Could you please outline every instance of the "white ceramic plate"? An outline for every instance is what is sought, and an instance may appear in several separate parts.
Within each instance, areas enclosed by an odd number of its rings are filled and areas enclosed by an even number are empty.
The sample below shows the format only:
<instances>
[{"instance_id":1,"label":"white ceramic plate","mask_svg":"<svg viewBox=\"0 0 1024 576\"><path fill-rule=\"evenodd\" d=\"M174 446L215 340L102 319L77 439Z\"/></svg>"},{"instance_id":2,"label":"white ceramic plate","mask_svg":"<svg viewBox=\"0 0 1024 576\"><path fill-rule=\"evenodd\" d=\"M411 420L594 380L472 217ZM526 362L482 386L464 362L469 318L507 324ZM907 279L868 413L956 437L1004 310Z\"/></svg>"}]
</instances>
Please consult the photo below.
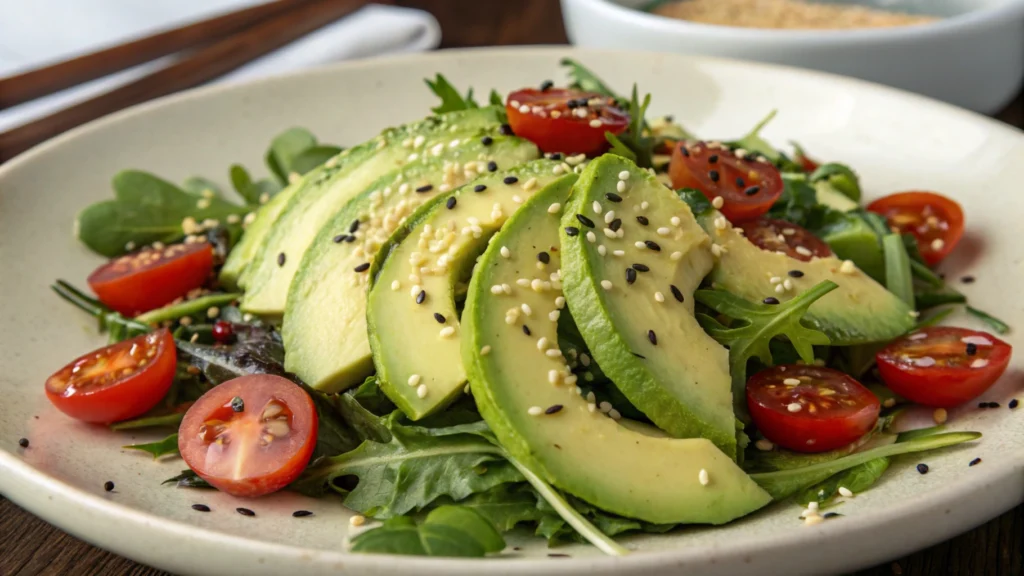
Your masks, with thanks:
<instances>
[{"instance_id":1,"label":"white ceramic plate","mask_svg":"<svg viewBox=\"0 0 1024 576\"><path fill-rule=\"evenodd\" d=\"M71 237L73 215L88 203L110 197L110 176L127 166L148 170L177 181L195 173L224 179L232 161L256 167L271 136L290 125L307 126L326 141L352 144L374 135L380 128L424 116L434 101L420 78L441 71L460 87L507 90L565 76L557 62L569 49L535 49L460 51L363 62L251 83L198 90L126 111L67 134L0 167L0 491L20 505L86 540L146 563L182 573L297 574L345 571L362 574L539 574L686 573L733 574L744 570L783 574L846 571L910 552L978 525L1024 500L1024 407L1014 414L1004 406L1015 394L1024 398L1020 354L1001 383L983 398L1003 402L1001 410L953 410L951 428L984 431L982 442L924 456L932 472L918 475L915 456L898 460L874 489L842 505L843 518L804 528L796 504L778 504L725 528L691 528L667 535L627 538L636 554L618 559L603 557L587 546L561 548L573 558L547 558L543 544L527 537L514 539L524 549L504 559L465 561L350 555L343 550L349 516L336 500L317 501L287 493L245 504L258 512L254 519L234 513L238 502L221 494L160 486L183 467L180 461L153 463L147 456L120 450L120 445L160 436L117 434L71 421L51 408L43 394L43 379L70 359L103 343L91 320L58 299L46 287L57 277L81 284L99 260ZM671 113L696 133L719 137L740 136L773 107L781 111L764 136L779 143L797 139L819 158L842 160L857 168L870 195L911 188L938 189L963 203L970 228L962 244L944 266L950 278L973 273L978 282L960 287L977 304L1024 330L1024 267L1018 225L1024 210L1024 138L1014 129L944 104L858 81L784 68L666 54L572 51L623 93L634 82L653 95L652 113ZM294 519L289 513L300 508L317 512L312 518ZM190 509L198 501L215 509L207 515ZM1020 351L1024 342L1017 331L1008 338ZM27 451L16 447L20 436L32 440ZM117 483L114 493L102 491L106 480ZM984 458L981 465L967 468L974 457Z\"/></svg>"}]
</instances>

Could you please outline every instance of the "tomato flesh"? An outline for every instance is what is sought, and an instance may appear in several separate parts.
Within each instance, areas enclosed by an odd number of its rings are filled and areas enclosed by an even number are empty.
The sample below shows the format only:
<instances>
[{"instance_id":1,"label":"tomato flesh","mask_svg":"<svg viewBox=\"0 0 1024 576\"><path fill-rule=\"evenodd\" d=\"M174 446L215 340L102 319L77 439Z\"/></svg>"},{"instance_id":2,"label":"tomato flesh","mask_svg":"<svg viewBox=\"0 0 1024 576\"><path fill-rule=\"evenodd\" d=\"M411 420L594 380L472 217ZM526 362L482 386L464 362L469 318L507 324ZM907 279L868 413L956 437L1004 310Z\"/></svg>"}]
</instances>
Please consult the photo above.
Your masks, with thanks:
<instances>
[{"instance_id":1,"label":"tomato flesh","mask_svg":"<svg viewBox=\"0 0 1024 576\"><path fill-rule=\"evenodd\" d=\"M49 377L45 384L46 394L53 405L72 418L92 423L110 423L129 419L142 415L157 405L166 394L173 382L176 364L176 348L170 332L164 329L105 347L78 358Z\"/></svg>"},{"instance_id":2,"label":"tomato flesh","mask_svg":"<svg viewBox=\"0 0 1024 576\"><path fill-rule=\"evenodd\" d=\"M885 217L889 225L895 232L912 234L917 240L922 257L928 265L935 265L947 256L954 248L962 236L964 227L964 215L961 207L957 202L934 192L911 191L893 194L877 199L868 205L867 209Z\"/></svg>"},{"instance_id":3,"label":"tomato flesh","mask_svg":"<svg viewBox=\"0 0 1024 576\"><path fill-rule=\"evenodd\" d=\"M809 261L816 257L829 257L833 254L828 245L809 231L799 226L783 220L765 218L761 218L756 220L743 222L736 226L743 230L746 238L763 250L774 252L781 252L790 257L803 261Z\"/></svg>"},{"instance_id":4,"label":"tomato flesh","mask_svg":"<svg viewBox=\"0 0 1024 576\"><path fill-rule=\"evenodd\" d=\"M123 314L131 316L163 306L205 284L211 273L213 265L213 251L210 243L198 242L190 244L176 244L160 249L149 249L119 257L99 267L88 278L89 285L105 305Z\"/></svg>"},{"instance_id":5,"label":"tomato flesh","mask_svg":"<svg viewBox=\"0 0 1024 576\"><path fill-rule=\"evenodd\" d=\"M727 219L734 223L755 219L766 213L783 192L783 181L777 168L770 163L745 157L741 158L734 152L720 145L697 142L680 142L673 150L669 168L669 173L674 189L691 188L701 191L710 201L721 196L723 204L720 210Z\"/></svg>"},{"instance_id":6,"label":"tomato flesh","mask_svg":"<svg viewBox=\"0 0 1024 576\"><path fill-rule=\"evenodd\" d=\"M880 410L879 400L865 387L851 377L839 371L823 367L802 365L783 365L761 371L749 379L746 388L748 407L755 424L768 440L787 449L802 452L824 452L851 444L875 427Z\"/></svg>"},{"instance_id":7,"label":"tomato flesh","mask_svg":"<svg viewBox=\"0 0 1024 576\"><path fill-rule=\"evenodd\" d=\"M549 89L544 90L524 89L510 93L505 106L510 126L516 135L532 141L544 152L553 153L597 155L609 147L605 131L617 135L625 131L629 124L629 115L617 106L614 99L595 93L569 89Z\"/></svg>"},{"instance_id":8,"label":"tomato flesh","mask_svg":"<svg viewBox=\"0 0 1024 576\"><path fill-rule=\"evenodd\" d=\"M273 375L261 374L240 377L223 383L203 395L187 412L179 428L179 450L188 467L219 490L239 497L258 497L284 488L301 474L311 458L316 442L318 423L315 407L309 395L289 379Z\"/></svg>"},{"instance_id":9,"label":"tomato flesh","mask_svg":"<svg viewBox=\"0 0 1024 576\"><path fill-rule=\"evenodd\" d=\"M955 327L937 326L924 328L894 341L877 353L876 358L881 378L890 389L909 400L926 406L947 408L959 405L979 396L992 386L1006 370L1012 353L1011 345L987 333Z\"/></svg>"}]
</instances>

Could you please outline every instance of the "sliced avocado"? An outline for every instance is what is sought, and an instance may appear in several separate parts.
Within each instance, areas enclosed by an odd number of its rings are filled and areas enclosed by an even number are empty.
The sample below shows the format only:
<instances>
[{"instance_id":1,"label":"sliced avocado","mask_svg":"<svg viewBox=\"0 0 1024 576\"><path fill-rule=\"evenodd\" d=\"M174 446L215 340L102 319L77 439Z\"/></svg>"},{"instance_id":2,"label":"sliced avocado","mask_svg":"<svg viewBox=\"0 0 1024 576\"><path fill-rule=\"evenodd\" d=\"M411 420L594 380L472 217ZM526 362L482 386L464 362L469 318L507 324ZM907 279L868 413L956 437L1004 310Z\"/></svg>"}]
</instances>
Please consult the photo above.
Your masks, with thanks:
<instances>
[{"instance_id":1,"label":"sliced avocado","mask_svg":"<svg viewBox=\"0 0 1024 576\"><path fill-rule=\"evenodd\" d=\"M817 202L839 211L846 212L859 208L859 204L832 186L828 180L821 180L813 184L816 194Z\"/></svg>"},{"instance_id":2,"label":"sliced avocado","mask_svg":"<svg viewBox=\"0 0 1024 576\"><path fill-rule=\"evenodd\" d=\"M782 253L763 250L750 242L709 204L698 191L684 190L679 193L692 207L697 219L718 246L715 250L719 255L709 278L715 286L752 301L760 301L769 296L784 301L824 280L835 282L840 287L813 303L804 318L810 325L826 334L834 345L840 346L892 340L914 327L915 319L909 307L851 262L834 257L814 258L806 263Z\"/></svg>"},{"instance_id":3,"label":"sliced avocado","mask_svg":"<svg viewBox=\"0 0 1024 576\"><path fill-rule=\"evenodd\" d=\"M580 331L598 364L629 400L663 430L676 437L706 437L732 458L735 454L735 427L727 350L705 333L694 316L692 294L713 265L709 238L695 221L689 207L652 175L620 156L606 155L591 162L580 176L562 221L563 280L566 300Z\"/></svg>"},{"instance_id":4,"label":"sliced avocado","mask_svg":"<svg viewBox=\"0 0 1024 576\"><path fill-rule=\"evenodd\" d=\"M606 412L579 395L564 359L552 345L558 338L556 323L547 319L564 308L561 293L555 289L539 291L519 287L515 282L525 274L534 274L537 252L547 250L553 270L560 266L559 220L557 206L567 202L570 179L547 187L528 201L500 230L476 266L462 317L462 355L477 407L503 447L537 474L558 488L610 512L658 524L693 523L722 524L766 505L771 499L727 456L706 439L670 439L651 427L623 420L615 421L615 412ZM525 304L532 309L532 315L509 324L507 311ZM492 292L492 286L512 286L512 294ZM523 333L524 319L532 333Z\"/></svg>"},{"instance_id":5,"label":"sliced avocado","mask_svg":"<svg viewBox=\"0 0 1024 576\"><path fill-rule=\"evenodd\" d=\"M403 230L393 235L374 264L366 317L379 386L411 420L418 420L444 407L461 393L467 381L460 354L459 320L455 300L455 284L467 280L477 258L487 245L488 240L527 199L548 185L558 185L566 177L559 161L539 160L477 179L455 191L433 200L412 216ZM523 270L515 290L529 289L532 281L540 290L558 280L552 265L546 248L535 252L533 269ZM532 322L551 321L546 318L535 318Z\"/></svg>"},{"instance_id":6,"label":"sliced avocado","mask_svg":"<svg viewBox=\"0 0 1024 576\"><path fill-rule=\"evenodd\" d=\"M318 177L311 180L292 197L265 238L259 253L245 273L246 292L241 306L244 311L262 315L277 316L283 314L290 284L308 247L324 224L352 198L363 191L381 176L426 154L439 156L454 142L473 137L484 131L496 131L503 117L502 111L494 107L448 113L387 131L343 157L332 167L322 171Z\"/></svg>"},{"instance_id":7,"label":"sliced avocado","mask_svg":"<svg viewBox=\"0 0 1024 576\"><path fill-rule=\"evenodd\" d=\"M370 264L381 246L390 250L389 235L401 226L418 207L482 172L488 172L488 166L512 166L535 158L540 154L534 144L518 138L498 136L462 140L455 148L446 148L440 156L422 157L384 176L353 199L323 227L305 254L290 288L282 331L286 350L286 368L315 388L328 392L335 392L359 383L373 371L371 352L367 338L366 292L370 275ZM404 319L398 321L393 329L400 332L407 328ZM405 272L400 281L411 288Z\"/></svg>"},{"instance_id":8,"label":"sliced avocado","mask_svg":"<svg viewBox=\"0 0 1024 576\"><path fill-rule=\"evenodd\" d=\"M855 213L845 215L841 220L828 225L819 232L821 239L826 242L839 259L851 260L862 270L878 282L884 282L885 278L884 267L884 256L879 238L869 224Z\"/></svg>"}]
</instances>

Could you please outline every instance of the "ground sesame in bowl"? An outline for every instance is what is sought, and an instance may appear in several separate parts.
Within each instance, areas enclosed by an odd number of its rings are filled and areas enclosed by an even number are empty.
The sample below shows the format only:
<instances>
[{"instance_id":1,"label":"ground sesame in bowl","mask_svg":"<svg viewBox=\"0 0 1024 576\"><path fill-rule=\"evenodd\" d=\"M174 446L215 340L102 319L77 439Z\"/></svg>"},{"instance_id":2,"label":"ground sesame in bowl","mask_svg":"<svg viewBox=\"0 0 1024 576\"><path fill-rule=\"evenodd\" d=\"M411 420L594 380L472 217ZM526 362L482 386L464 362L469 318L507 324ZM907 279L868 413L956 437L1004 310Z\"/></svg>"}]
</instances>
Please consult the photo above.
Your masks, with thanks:
<instances>
[{"instance_id":1,"label":"ground sesame in bowl","mask_svg":"<svg viewBox=\"0 0 1024 576\"><path fill-rule=\"evenodd\" d=\"M672 0L657 4L650 11L655 14L705 24L750 28L783 29L839 29L876 28L921 25L938 21L939 17L884 10L858 5L809 2L801 0Z\"/></svg>"}]
</instances>

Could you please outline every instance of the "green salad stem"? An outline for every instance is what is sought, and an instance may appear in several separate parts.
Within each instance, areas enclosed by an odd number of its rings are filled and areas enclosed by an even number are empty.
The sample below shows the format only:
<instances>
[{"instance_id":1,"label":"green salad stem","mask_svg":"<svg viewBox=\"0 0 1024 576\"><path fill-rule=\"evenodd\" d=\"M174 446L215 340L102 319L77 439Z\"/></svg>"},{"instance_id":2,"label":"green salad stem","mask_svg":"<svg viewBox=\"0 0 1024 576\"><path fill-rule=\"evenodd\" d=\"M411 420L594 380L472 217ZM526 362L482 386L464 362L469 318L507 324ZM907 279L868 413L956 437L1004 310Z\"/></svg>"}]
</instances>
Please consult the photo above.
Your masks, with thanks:
<instances>
[{"instance_id":1,"label":"green salad stem","mask_svg":"<svg viewBox=\"0 0 1024 576\"><path fill-rule=\"evenodd\" d=\"M222 294L212 294L181 303L165 306L136 316L135 321L150 325L159 324L165 321L177 320L185 316L201 315L205 318L208 308L217 307L232 303L242 297L241 293L224 293Z\"/></svg>"}]
</instances>

